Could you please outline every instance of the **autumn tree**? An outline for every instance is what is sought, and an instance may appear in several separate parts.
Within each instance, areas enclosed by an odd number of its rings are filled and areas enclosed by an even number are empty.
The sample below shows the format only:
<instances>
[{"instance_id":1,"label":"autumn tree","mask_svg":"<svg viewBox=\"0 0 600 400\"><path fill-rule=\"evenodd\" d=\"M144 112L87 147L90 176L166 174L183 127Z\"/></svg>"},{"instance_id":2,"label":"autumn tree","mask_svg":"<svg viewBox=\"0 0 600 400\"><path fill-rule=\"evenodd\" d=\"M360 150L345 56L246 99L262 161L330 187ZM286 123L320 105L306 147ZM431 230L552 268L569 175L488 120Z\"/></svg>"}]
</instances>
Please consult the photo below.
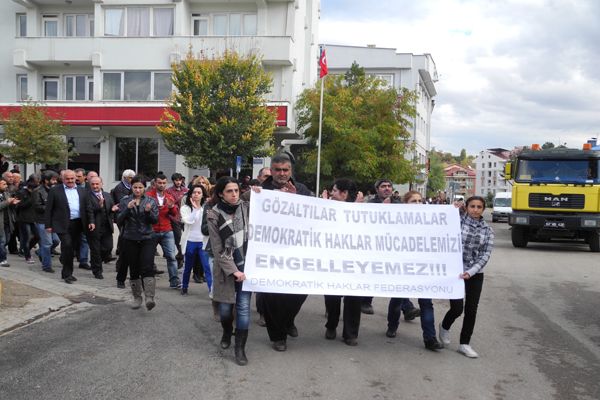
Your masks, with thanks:
<instances>
[{"instance_id":1,"label":"autumn tree","mask_svg":"<svg viewBox=\"0 0 600 400\"><path fill-rule=\"evenodd\" d=\"M272 87L272 78L262 68L260 58L254 55L243 57L234 52L226 52L219 58L195 58L190 51L185 60L173 66L173 83L177 90L174 94L163 117L163 123L158 129L164 140L166 146L170 151L184 156L186 165L193 168L208 167L214 171L234 167L236 155L246 159L266 156L272 153L271 143L276 121L274 112L267 109L265 97Z\"/></svg>"},{"instance_id":2,"label":"autumn tree","mask_svg":"<svg viewBox=\"0 0 600 400\"><path fill-rule=\"evenodd\" d=\"M13 112L4 120L4 137L6 144L1 151L11 160L16 163L51 164L58 164L66 162L68 157L74 154L69 150L65 135L68 129L57 116L51 116L43 106L35 103L25 103L19 111Z\"/></svg>"},{"instance_id":3,"label":"autumn tree","mask_svg":"<svg viewBox=\"0 0 600 400\"><path fill-rule=\"evenodd\" d=\"M415 108L416 94L406 89L397 90L386 86L382 80L364 74L364 70L355 63L345 76L330 75L325 78L324 90L321 159L321 179L324 185L331 184L336 177L346 177L354 179L360 184L372 185L377 178L386 177L397 183L404 183L414 181L418 167L412 158L405 157L412 148L411 136L408 130L411 125L411 120L416 114ZM312 88L307 89L300 95L296 108L298 115L298 130L303 131L311 146L303 152L299 165L304 173L314 175L316 171L318 130L320 95L320 82Z\"/></svg>"}]
</instances>

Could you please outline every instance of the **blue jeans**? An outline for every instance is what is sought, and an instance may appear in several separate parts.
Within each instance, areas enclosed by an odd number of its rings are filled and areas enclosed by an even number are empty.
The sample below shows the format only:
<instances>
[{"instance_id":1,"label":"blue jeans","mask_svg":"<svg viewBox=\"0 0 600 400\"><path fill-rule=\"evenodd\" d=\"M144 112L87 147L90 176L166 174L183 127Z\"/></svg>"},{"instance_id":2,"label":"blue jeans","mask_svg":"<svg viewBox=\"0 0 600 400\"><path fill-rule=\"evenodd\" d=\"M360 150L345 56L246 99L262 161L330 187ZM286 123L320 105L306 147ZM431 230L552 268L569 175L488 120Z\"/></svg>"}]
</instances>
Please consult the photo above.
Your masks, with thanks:
<instances>
[{"instance_id":1,"label":"blue jeans","mask_svg":"<svg viewBox=\"0 0 600 400\"><path fill-rule=\"evenodd\" d=\"M420 319L423 335L423 339L426 340L436 338L436 334L434 317L434 313L433 304L431 299L418 299L418 303L421 311Z\"/></svg>"},{"instance_id":2,"label":"blue jeans","mask_svg":"<svg viewBox=\"0 0 600 400\"><path fill-rule=\"evenodd\" d=\"M182 288L188 289L191 272L194 266L198 262L200 262L204 271L206 281L210 293L212 286L212 276L206 252L202 248L204 243L200 242L195 242L187 241L185 255L185 263L182 280Z\"/></svg>"},{"instance_id":3,"label":"blue jeans","mask_svg":"<svg viewBox=\"0 0 600 400\"><path fill-rule=\"evenodd\" d=\"M389 329L394 331L398 329L401 312L405 312L409 310L414 308L413 304L409 299L405 298L391 298L389 302L387 319L388 321L388 329Z\"/></svg>"},{"instance_id":4,"label":"blue jeans","mask_svg":"<svg viewBox=\"0 0 600 400\"><path fill-rule=\"evenodd\" d=\"M236 330L248 330L250 319L250 305L252 292L244 291L240 290L236 290L236 301L235 305L236 313L235 320L236 318ZM223 303L219 303L219 310L221 321L228 321L234 318L232 314L234 304ZM242 286L240 285L236 285L236 289Z\"/></svg>"},{"instance_id":5,"label":"blue jeans","mask_svg":"<svg viewBox=\"0 0 600 400\"><path fill-rule=\"evenodd\" d=\"M87 241L87 237L85 233L81 233L81 242L79 252L79 262L85 264L89 264L89 246Z\"/></svg>"},{"instance_id":6,"label":"blue jeans","mask_svg":"<svg viewBox=\"0 0 600 400\"><path fill-rule=\"evenodd\" d=\"M51 250L54 245L58 245L59 241L58 235L55 233L48 233L45 229L45 225L41 223L35 223L38 232L39 240L39 255L41 259L42 267L44 269L48 269L52 267L51 256Z\"/></svg>"},{"instance_id":7,"label":"blue jeans","mask_svg":"<svg viewBox=\"0 0 600 400\"><path fill-rule=\"evenodd\" d=\"M178 272L177 267L177 261L175 257L176 253L176 248L175 244L174 235L172 231L165 232L153 232L153 238L156 246L160 245L163 252L164 256L167 260L167 270L168 270L170 286L173 287L177 287L179 284Z\"/></svg>"},{"instance_id":8,"label":"blue jeans","mask_svg":"<svg viewBox=\"0 0 600 400\"><path fill-rule=\"evenodd\" d=\"M26 259L30 259L31 255L30 242L32 238L37 237L37 230L34 223L19 222L19 238L21 250L23 254Z\"/></svg>"},{"instance_id":9,"label":"blue jeans","mask_svg":"<svg viewBox=\"0 0 600 400\"><path fill-rule=\"evenodd\" d=\"M5 261L6 261L7 257L7 253L6 249L7 239L4 228L0 226L0 262Z\"/></svg>"}]
</instances>

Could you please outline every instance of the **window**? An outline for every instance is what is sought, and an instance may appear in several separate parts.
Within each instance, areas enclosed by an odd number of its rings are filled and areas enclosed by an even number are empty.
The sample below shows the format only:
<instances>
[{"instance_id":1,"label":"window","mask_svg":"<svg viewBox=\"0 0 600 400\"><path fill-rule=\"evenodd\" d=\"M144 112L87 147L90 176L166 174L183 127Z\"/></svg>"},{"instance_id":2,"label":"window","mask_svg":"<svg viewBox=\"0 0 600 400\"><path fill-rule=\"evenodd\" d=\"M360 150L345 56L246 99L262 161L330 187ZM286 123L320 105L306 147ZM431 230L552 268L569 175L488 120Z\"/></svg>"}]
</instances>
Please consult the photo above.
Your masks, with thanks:
<instances>
[{"instance_id":1,"label":"window","mask_svg":"<svg viewBox=\"0 0 600 400\"><path fill-rule=\"evenodd\" d=\"M43 99L51 101L54 100L58 100L59 86L59 80L58 76L45 76L42 81L43 85Z\"/></svg>"},{"instance_id":2,"label":"window","mask_svg":"<svg viewBox=\"0 0 600 400\"><path fill-rule=\"evenodd\" d=\"M124 8L111 8L105 10L105 36L124 36Z\"/></svg>"},{"instance_id":3,"label":"window","mask_svg":"<svg viewBox=\"0 0 600 400\"><path fill-rule=\"evenodd\" d=\"M93 18L86 14L68 14L64 16L65 20L65 35L69 37L77 36L78 37L82 37L93 36Z\"/></svg>"},{"instance_id":4,"label":"window","mask_svg":"<svg viewBox=\"0 0 600 400\"><path fill-rule=\"evenodd\" d=\"M213 20L213 34L219 36L226 36L228 32L228 17L229 16L220 14L218 15L214 15Z\"/></svg>"},{"instance_id":5,"label":"window","mask_svg":"<svg viewBox=\"0 0 600 400\"><path fill-rule=\"evenodd\" d=\"M103 100L122 100L122 95L121 84L122 74L123 73L119 72L114 73L103 73Z\"/></svg>"},{"instance_id":6,"label":"window","mask_svg":"<svg viewBox=\"0 0 600 400\"><path fill-rule=\"evenodd\" d=\"M43 26L44 36L49 37L57 37L58 35L58 16L56 15L44 15L42 19L43 23Z\"/></svg>"},{"instance_id":7,"label":"window","mask_svg":"<svg viewBox=\"0 0 600 400\"><path fill-rule=\"evenodd\" d=\"M103 74L103 100L110 100L141 101L162 100L168 99L172 91L171 72L131 71L123 72L107 72Z\"/></svg>"},{"instance_id":8,"label":"window","mask_svg":"<svg viewBox=\"0 0 600 400\"><path fill-rule=\"evenodd\" d=\"M20 101L26 101L28 98L28 84L27 75L17 75L17 100Z\"/></svg>"},{"instance_id":9,"label":"window","mask_svg":"<svg viewBox=\"0 0 600 400\"><path fill-rule=\"evenodd\" d=\"M154 25L153 36L172 36L174 28L174 8L154 8Z\"/></svg>"},{"instance_id":10,"label":"window","mask_svg":"<svg viewBox=\"0 0 600 400\"><path fill-rule=\"evenodd\" d=\"M384 82L384 86L388 88L393 88L394 86L394 75L392 74L375 74L374 76L378 78Z\"/></svg>"},{"instance_id":11,"label":"window","mask_svg":"<svg viewBox=\"0 0 600 400\"><path fill-rule=\"evenodd\" d=\"M174 32L174 7L137 7L115 8L107 8L105 11L105 36L122 36L141 37L156 36L172 36Z\"/></svg>"},{"instance_id":12,"label":"window","mask_svg":"<svg viewBox=\"0 0 600 400\"><path fill-rule=\"evenodd\" d=\"M208 34L208 19L209 18L200 16L200 14L193 14L192 16L193 34L195 36L207 36Z\"/></svg>"},{"instance_id":13,"label":"window","mask_svg":"<svg viewBox=\"0 0 600 400\"><path fill-rule=\"evenodd\" d=\"M127 7L127 36L149 36L150 30L150 8L134 7Z\"/></svg>"},{"instance_id":14,"label":"window","mask_svg":"<svg viewBox=\"0 0 600 400\"><path fill-rule=\"evenodd\" d=\"M27 21L26 14L17 14L16 19L17 17L17 31L16 33L17 37L26 37L27 35Z\"/></svg>"},{"instance_id":15,"label":"window","mask_svg":"<svg viewBox=\"0 0 600 400\"><path fill-rule=\"evenodd\" d=\"M84 101L87 100L93 100L93 77L84 75L79 75L75 76L65 76L65 84L64 82L65 90L65 94L64 99L69 101L76 100Z\"/></svg>"},{"instance_id":16,"label":"window","mask_svg":"<svg viewBox=\"0 0 600 400\"><path fill-rule=\"evenodd\" d=\"M130 138L118 137L116 140L116 159L115 180L120 180L122 171L126 169L131 169L135 171L139 174L148 177L152 177L158 170L158 140L151 138Z\"/></svg>"},{"instance_id":17,"label":"window","mask_svg":"<svg viewBox=\"0 0 600 400\"><path fill-rule=\"evenodd\" d=\"M244 14L243 18L242 33L244 35L248 35L253 36L257 34L257 15L255 14Z\"/></svg>"},{"instance_id":18,"label":"window","mask_svg":"<svg viewBox=\"0 0 600 400\"><path fill-rule=\"evenodd\" d=\"M229 17L229 35L236 36L240 36L241 34L242 15L240 14L230 14Z\"/></svg>"}]
</instances>

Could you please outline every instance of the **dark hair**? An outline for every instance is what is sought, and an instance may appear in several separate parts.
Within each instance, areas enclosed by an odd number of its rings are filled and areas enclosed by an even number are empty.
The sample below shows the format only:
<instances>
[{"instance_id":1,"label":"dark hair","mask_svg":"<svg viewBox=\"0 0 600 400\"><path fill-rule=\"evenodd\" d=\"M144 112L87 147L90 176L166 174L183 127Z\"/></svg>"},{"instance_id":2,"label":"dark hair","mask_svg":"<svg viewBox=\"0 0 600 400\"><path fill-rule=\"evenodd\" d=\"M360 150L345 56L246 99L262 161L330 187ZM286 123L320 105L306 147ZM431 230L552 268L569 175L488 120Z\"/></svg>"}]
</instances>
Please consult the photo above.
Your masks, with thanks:
<instances>
[{"instance_id":1,"label":"dark hair","mask_svg":"<svg viewBox=\"0 0 600 400\"><path fill-rule=\"evenodd\" d=\"M130 184L133 186L133 184L138 183L142 183L144 187L146 186L145 177L141 175L135 175L132 179Z\"/></svg>"},{"instance_id":2,"label":"dark hair","mask_svg":"<svg viewBox=\"0 0 600 400\"><path fill-rule=\"evenodd\" d=\"M222 194L226 186L230 183L234 183L238 185L238 189L240 185L238 181L236 178L229 176L224 176L220 178L219 178L215 186L213 191L211 203L214 204L218 204L220 197L219 195Z\"/></svg>"},{"instance_id":3,"label":"dark hair","mask_svg":"<svg viewBox=\"0 0 600 400\"><path fill-rule=\"evenodd\" d=\"M478 201L482 202L483 206L484 211L485 210L486 204L485 200L483 197L479 196L472 196L468 198L465 203L468 208L469 203L473 201Z\"/></svg>"},{"instance_id":4,"label":"dark hair","mask_svg":"<svg viewBox=\"0 0 600 400\"><path fill-rule=\"evenodd\" d=\"M58 179L58 175L55 171L49 170L45 170L47 171L42 172L41 177L42 182L51 181L51 179L55 177L56 178Z\"/></svg>"},{"instance_id":5,"label":"dark hair","mask_svg":"<svg viewBox=\"0 0 600 400\"><path fill-rule=\"evenodd\" d=\"M260 181L257 179L253 179L248 182L249 187L250 186L260 186Z\"/></svg>"},{"instance_id":6,"label":"dark hair","mask_svg":"<svg viewBox=\"0 0 600 400\"><path fill-rule=\"evenodd\" d=\"M358 195L358 190L355 182L349 179L345 178L339 178L334 181L334 186L340 191L344 191L348 193L348 198L347 196L346 202L352 202L356 201L357 193Z\"/></svg>"},{"instance_id":7,"label":"dark hair","mask_svg":"<svg viewBox=\"0 0 600 400\"><path fill-rule=\"evenodd\" d=\"M205 188L201 185L192 185L192 186L189 190L186 197L185 198L185 205L189 206L192 210L193 208L191 201L191 197L193 192L195 188L200 188L202 192L202 198L200 202L201 207L205 202L207 200L207 196L208 196Z\"/></svg>"},{"instance_id":8,"label":"dark hair","mask_svg":"<svg viewBox=\"0 0 600 400\"><path fill-rule=\"evenodd\" d=\"M384 178L385 179L380 179L375 182L374 188L377 190L381 184L386 183L393 184L391 180Z\"/></svg>"},{"instance_id":9,"label":"dark hair","mask_svg":"<svg viewBox=\"0 0 600 400\"><path fill-rule=\"evenodd\" d=\"M284 154L276 154L271 160L271 165L275 164L286 163L290 164L291 167L292 163L292 162L288 155Z\"/></svg>"},{"instance_id":10,"label":"dark hair","mask_svg":"<svg viewBox=\"0 0 600 400\"><path fill-rule=\"evenodd\" d=\"M83 172L84 176L86 174L86 170L83 168L78 168L74 170L75 173L79 172Z\"/></svg>"},{"instance_id":11,"label":"dark hair","mask_svg":"<svg viewBox=\"0 0 600 400\"><path fill-rule=\"evenodd\" d=\"M165 176L164 173L160 172L155 176L155 182L157 179L166 180L167 180L166 174Z\"/></svg>"},{"instance_id":12,"label":"dark hair","mask_svg":"<svg viewBox=\"0 0 600 400\"><path fill-rule=\"evenodd\" d=\"M402 196L402 203L407 203L410 198L416 195L419 195L423 200L423 197L421 193L417 191L413 190L410 190Z\"/></svg>"},{"instance_id":13,"label":"dark hair","mask_svg":"<svg viewBox=\"0 0 600 400\"><path fill-rule=\"evenodd\" d=\"M172 174L171 179L172 181L184 179L183 175L181 173L175 172L177 173Z\"/></svg>"}]
</instances>

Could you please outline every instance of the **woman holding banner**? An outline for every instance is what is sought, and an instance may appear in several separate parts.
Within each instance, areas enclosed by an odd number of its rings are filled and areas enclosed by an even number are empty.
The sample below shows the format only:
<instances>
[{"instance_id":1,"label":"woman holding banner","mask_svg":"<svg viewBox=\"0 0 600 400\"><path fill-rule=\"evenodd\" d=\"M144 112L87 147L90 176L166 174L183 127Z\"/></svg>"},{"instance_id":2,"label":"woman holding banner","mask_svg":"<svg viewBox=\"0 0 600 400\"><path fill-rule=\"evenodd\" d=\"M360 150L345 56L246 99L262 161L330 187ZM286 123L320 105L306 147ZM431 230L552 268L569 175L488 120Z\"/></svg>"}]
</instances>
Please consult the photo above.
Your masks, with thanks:
<instances>
[{"instance_id":1,"label":"woman holding banner","mask_svg":"<svg viewBox=\"0 0 600 400\"><path fill-rule=\"evenodd\" d=\"M436 337L433 303L431 299L420 299L418 301L420 309L420 320L425 348L432 351L436 351L443 348L443 345L439 343ZM387 337L395 337L399 322L402 302L406 299L396 298L391 298L388 307L388 328L386 334ZM423 199L421 194L416 191L409 191L402 197L402 203L409 204L423 204Z\"/></svg>"},{"instance_id":2,"label":"woman holding banner","mask_svg":"<svg viewBox=\"0 0 600 400\"><path fill-rule=\"evenodd\" d=\"M350 346L356 346L360 322L362 297L350 296L344 296L343 325L343 330L342 335L344 343ZM326 190L323 193L323 198L330 198L337 201L356 202L358 197L362 201L362 193L358 192L356 185L352 180L342 178L335 180L331 194L330 196ZM325 305L327 314L327 318L325 338L329 340L334 340L337 334L336 329L339 322L341 307L341 300L342 296L332 295L325 295Z\"/></svg>"},{"instance_id":3,"label":"woman holding banner","mask_svg":"<svg viewBox=\"0 0 600 400\"><path fill-rule=\"evenodd\" d=\"M482 215L485 208L485 200L479 196L472 196L466 200L466 211L461 217L461 227L463 251L463 272L459 277L465 281L465 299L450 300L450 309L446 314L440 326L439 335L441 341L445 346L450 344L449 330L453 323L462 313L464 308L464 318L460 337L459 352L470 358L477 358L478 354L473 350L469 343L473 332L481 292L484 278L483 269L489 260L493 246L494 233L484 220Z\"/></svg>"},{"instance_id":4,"label":"woman holding banner","mask_svg":"<svg viewBox=\"0 0 600 400\"><path fill-rule=\"evenodd\" d=\"M226 176L219 179L214 189L212 202L214 207L207 211L207 218L210 243L214 257L213 275L213 300L219 303L219 311L223 332L220 344L223 349L229 348L231 344L231 337L233 333L233 310L235 305L236 332L235 337L235 360L238 365L246 365L248 361L245 352L250 316L250 306L251 292L242 291L242 282L246 279L244 268L248 239L248 209L249 203L240 199L240 186L237 180L232 177Z\"/></svg>"}]
</instances>

